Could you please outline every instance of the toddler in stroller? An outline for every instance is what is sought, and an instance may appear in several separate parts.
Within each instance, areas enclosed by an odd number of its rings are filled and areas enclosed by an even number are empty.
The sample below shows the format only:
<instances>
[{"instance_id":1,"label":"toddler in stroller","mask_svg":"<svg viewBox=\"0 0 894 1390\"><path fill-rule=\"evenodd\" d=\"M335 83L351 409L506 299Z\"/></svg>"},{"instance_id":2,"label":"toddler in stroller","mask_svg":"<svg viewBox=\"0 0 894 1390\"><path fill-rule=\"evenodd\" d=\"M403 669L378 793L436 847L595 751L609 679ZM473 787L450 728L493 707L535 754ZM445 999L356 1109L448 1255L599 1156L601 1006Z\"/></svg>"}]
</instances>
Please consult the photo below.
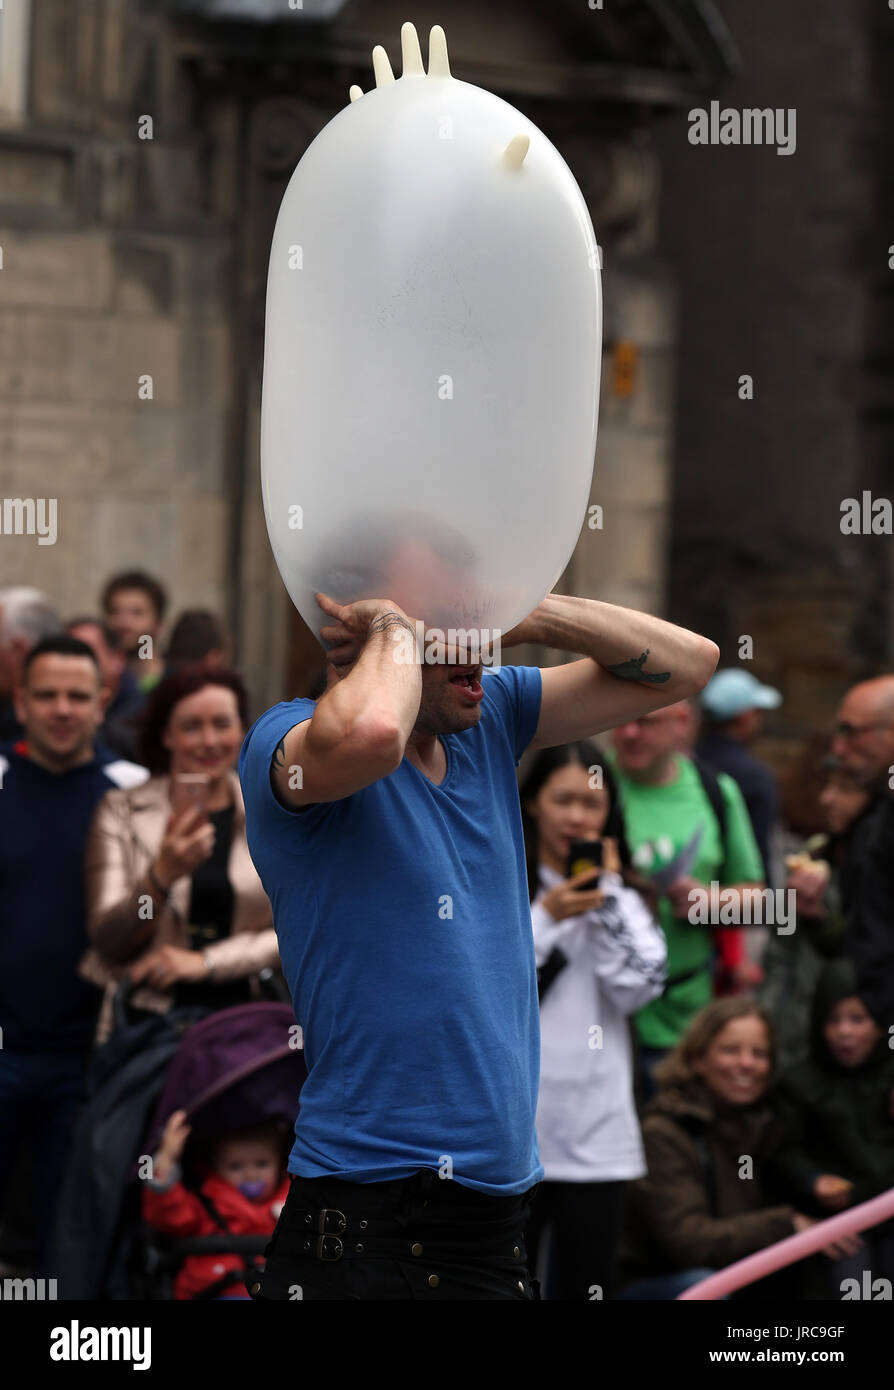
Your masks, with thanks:
<instances>
[{"instance_id":1,"label":"toddler in stroller","mask_svg":"<svg viewBox=\"0 0 894 1390\"><path fill-rule=\"evenodd\" d=\"M179 1239L220 1235L271 1237L290 1187L284 1168L289 1136L280 1125L267 1123L220 1135L211 1143L210 1170L194 1192L183 1184L180 1160L190 1132L185 1110L177 1110L169 1117L153 1165L153 1176L146 1181L143 1191L143 1218L153 1230ZM224 1252L188 1254L174 1280L174 1299L249 1299L244 1283L247 1265L243 1256Z\"/></svg>"},{"instance_id":2,"label":"toddler in stroller","mask_svg":"<svg viewBox=\"0 0 894 1390\"><path fill-rule=\"evenodd\" d=\"M143 1224L137 1247L142 1276L135 1279L137 1297L187 1299L249 1298L244 1281L260 1267L289 1187L286 1164L293 1137L292 1129L306 1072L300 1032L288 1005L256 1002L220 1011L188 1027L170 1066L138 1166Z\"/></svg>"}]
</instances>

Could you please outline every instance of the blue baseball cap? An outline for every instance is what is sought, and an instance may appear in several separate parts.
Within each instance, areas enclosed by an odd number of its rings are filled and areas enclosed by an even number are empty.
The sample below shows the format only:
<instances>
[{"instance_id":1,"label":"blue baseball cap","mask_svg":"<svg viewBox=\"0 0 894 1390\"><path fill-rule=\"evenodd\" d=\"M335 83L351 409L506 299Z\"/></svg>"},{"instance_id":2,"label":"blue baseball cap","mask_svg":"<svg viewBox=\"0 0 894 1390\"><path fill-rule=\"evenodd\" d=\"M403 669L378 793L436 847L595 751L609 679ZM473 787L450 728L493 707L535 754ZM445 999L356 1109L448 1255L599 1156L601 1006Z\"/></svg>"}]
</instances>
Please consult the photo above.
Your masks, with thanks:
<instances>
[{"instance_id":1,"label":"blue baseball cap","mask_svg":"<svg viewBox=\"0 0 894 1390\"><path fill-rule=\"evenodd\" d=\"M739 668L728 668L715 673L701 694L701 706L715 721L726 721L749 709L775 709L782 704L782 694L775 688L762 684L750 673Z\"/></svg>"}]
</instances>

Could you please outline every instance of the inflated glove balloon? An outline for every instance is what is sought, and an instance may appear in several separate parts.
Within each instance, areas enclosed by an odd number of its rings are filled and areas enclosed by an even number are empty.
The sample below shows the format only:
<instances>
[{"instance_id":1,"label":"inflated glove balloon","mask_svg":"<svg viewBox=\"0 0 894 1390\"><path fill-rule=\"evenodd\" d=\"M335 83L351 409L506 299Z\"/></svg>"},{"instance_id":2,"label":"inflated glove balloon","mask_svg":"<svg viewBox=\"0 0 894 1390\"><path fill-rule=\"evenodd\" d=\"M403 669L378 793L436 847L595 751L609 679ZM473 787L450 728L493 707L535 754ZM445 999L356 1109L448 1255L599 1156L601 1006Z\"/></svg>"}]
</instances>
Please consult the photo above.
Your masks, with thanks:
<instances>
[{"instance_id":1,"label":"inflated glove balloon","mask_svg":"<svg viewBox=\"0 0 894 1390\"><path fill-rule=\"evenodd\" d=\"M388 597L430 627L505 631L530 612L551 588L568 562L585 516L594 461L601 353L601 293L598 250L584 199L566 163L538 128L501 98L451 76L443 29L431 29L427 75L413 25L401 28L403 73L396 81L383 48L372 53L377 86L365 94L354 86L350 103L323 128L302 156L283 197L272 244L267 293L261 454L264 506L273 552L292 601L315 633L329 621L314 601L318 589L345 603L364 597Z\"/></svg>"}]
</instances>

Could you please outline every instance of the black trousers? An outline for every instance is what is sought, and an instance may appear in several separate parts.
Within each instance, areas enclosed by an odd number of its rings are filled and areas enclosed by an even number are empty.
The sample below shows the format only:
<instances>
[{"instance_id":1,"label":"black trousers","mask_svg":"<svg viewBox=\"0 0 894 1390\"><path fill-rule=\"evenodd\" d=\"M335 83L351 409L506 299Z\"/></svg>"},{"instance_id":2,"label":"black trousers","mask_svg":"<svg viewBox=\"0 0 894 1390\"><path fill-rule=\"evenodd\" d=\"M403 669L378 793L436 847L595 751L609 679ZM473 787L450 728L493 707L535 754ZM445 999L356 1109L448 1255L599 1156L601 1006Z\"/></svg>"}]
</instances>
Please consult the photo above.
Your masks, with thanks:
<instances>
[{"instance_id":1,"label":"black trousers","mask_svg":"<svg viewBox=\"0 0 894 1390\"><path fill-rule=\"evenodd\" d=\"M591 1300L613 1298L615 1283L615 1259L621 1231L625 1182L568 1182L542 1181L536 1190L532 1219L526 1230L528 1255L532 1272L536 1275L538 1255L546 1226L551 1224L550 1272L543 1284L548 1295L554 1288L560 1300Z\"/></svg>"},{"instance_id":2,"label":"black trousers","mask_svg":"<svg viewBox=\"0 0 894 1390\"><path fill-rule=\"evenodd\" d=\"M528 1273L524 1237L536 1187L518 1196L496 1196L472 1190L429 1169L385 1183L357 1184L342 1180L292 1177L287 1200L265 1254L265 1269L246 1283L251 1298L258 1300L410 1300L499 1299L531 1301L539 1297L539 1289Z\"/></svg>"}]
</instances>

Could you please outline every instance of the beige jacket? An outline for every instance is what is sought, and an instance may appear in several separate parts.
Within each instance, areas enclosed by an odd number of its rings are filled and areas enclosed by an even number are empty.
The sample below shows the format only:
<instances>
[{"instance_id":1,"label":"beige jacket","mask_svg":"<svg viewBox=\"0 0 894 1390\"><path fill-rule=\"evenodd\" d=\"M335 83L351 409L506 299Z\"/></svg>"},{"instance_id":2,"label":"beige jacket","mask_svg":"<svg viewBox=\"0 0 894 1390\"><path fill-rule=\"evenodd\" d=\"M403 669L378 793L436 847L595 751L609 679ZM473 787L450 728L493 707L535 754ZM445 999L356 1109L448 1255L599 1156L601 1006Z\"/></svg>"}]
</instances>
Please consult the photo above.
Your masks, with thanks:
<instances>
[{"instance_id":1,"label":"beige jacket","mask_svg":"<svg viewBox=\"0 0 894 1390\"><path fill-rule=\"evenodd\" d=\"M88 836L85 858L88 936L92 944L80 963L79 974L105 990L95 1041L104 1042L112 1030L112 1000L116 986L126 976L129 967L150 951L167 944L185 947L191 884L188 874L172 883L168 904L152 906L152 920L146 920L146 907L152 900L146 873L158 853L171 809L169 776L154 777L135 788L109 790L96 807ZM250 857L245 832L245 811L238 774L230 773L235 807L227 873L236 898L230 936L206 948L213 979L228 981L252 975L268 967L279 968L279 956L271 906ZM143 985L130 996L134 1007L165 1013L172 1003L171 993Z\"/></svg>"}]
</instances>

